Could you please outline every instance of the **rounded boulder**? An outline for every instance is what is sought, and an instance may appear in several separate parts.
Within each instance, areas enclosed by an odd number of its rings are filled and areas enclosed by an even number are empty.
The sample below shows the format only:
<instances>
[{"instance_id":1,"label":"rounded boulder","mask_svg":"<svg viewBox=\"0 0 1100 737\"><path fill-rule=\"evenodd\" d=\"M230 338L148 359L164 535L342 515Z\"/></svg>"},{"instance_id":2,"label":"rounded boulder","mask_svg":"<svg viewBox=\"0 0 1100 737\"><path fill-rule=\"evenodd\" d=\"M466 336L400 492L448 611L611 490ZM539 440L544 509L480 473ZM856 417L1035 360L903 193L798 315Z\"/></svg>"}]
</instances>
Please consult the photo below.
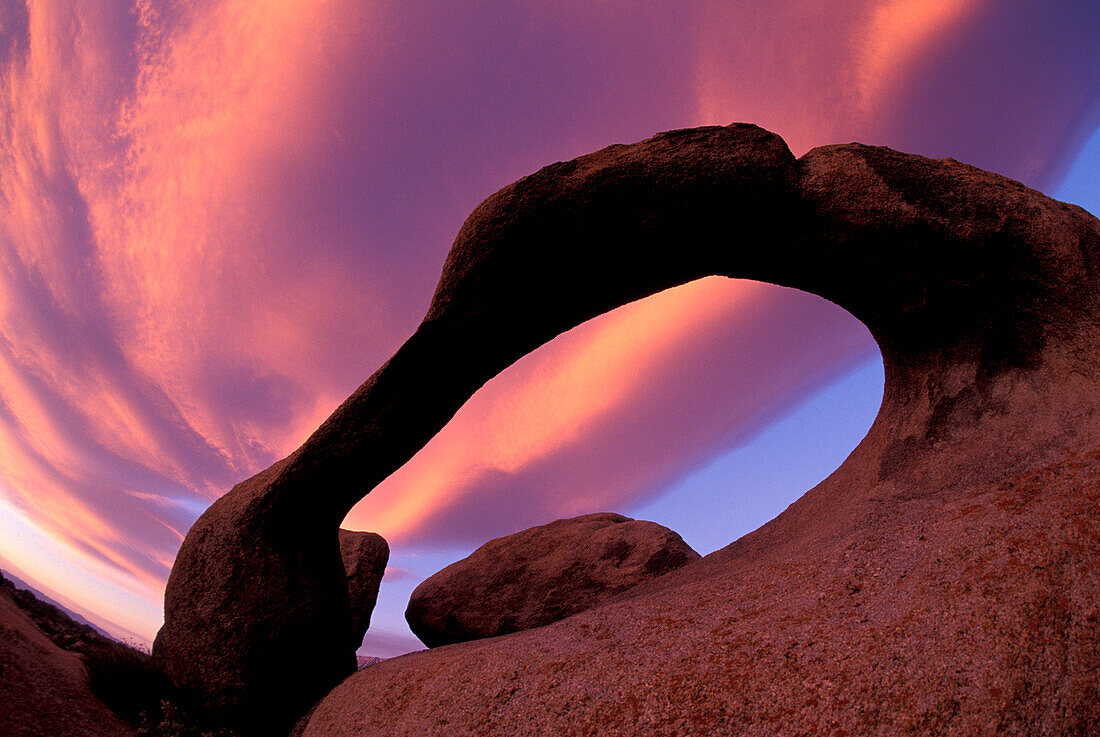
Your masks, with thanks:
<instances>
[{"instance_id":1,"label":"rounded boulder","mask_svg":"<svg viewBox=\"0 0 1100 737\"><path fill-rule=\"evenodd\" d=\"M615 513L597 513L557 521L489 541L466 558L447 567L425 580L413 592L405 616L414 634L430 647L496 636L543 626L599 605L642 582L653 579L700 558L674 531L653 522L635 520Z\"/></svg>"}]
</instances>

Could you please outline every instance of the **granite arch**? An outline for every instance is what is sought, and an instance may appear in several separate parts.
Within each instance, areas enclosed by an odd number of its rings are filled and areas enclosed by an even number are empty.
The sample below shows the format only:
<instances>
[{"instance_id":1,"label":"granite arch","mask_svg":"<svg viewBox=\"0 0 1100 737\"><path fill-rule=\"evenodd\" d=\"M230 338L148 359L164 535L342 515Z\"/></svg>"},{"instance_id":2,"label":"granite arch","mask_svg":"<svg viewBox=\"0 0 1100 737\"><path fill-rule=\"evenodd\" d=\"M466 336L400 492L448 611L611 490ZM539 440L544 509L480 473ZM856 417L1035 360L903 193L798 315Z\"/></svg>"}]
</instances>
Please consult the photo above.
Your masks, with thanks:
<instances>
[{"instance_id":1,"label":"granite arch","mask_svg":"<svg viewBox=\"0 0 1100 737\"><path fill-rule=\"evenodd\" d=\"M1004 178L949 160L935 160L857 144L817 148L797 160L779 137L755 126L739 124L664 133L637 144L613 147L544 169L501 190L474 210L455 240L427 316L409 340L292 455L236 487L214 504L187 534L166 590L166 621L153 650L157 660L174 678L246 731L265 733L284 728L354 669L347 595L335 532L349 508L427 442L477 388L520 357L590 317L669 287L711 275L756 279L818 294L848 310L868 327L881 349L887 376L883 408L866 438L837 472L772 523L749 546L753 555L779 555L847 533L888 492L919 497L922 484L934 495L962 484L994 484L1096 444L1099 393L1100 227L1095 218ZM735 544L673 575L651 595L679 583L711 577L747 546ZM841 499L837 485L864 490Z\"/></svg>"}]
</instances>

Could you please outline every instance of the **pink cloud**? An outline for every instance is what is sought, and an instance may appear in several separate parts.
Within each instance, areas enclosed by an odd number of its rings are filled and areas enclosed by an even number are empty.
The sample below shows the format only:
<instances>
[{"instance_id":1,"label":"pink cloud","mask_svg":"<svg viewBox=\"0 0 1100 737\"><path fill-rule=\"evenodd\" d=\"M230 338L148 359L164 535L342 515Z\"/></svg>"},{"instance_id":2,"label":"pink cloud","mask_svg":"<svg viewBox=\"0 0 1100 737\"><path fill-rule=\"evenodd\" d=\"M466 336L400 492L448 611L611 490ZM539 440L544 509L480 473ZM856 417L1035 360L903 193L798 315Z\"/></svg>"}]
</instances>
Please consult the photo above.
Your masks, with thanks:
<instances>
[{"instance_id":1,"label":"pink cloud","mask_svg":"<svg viewBox=\"0 0 1100 737\"><path fill-rule=\"evenodd\" d=\"M588 322L522 360L485 386L418 455L369 495L348 515L346 526L371 526L396 544L468 546L556 518L609 509L623 509L648 497L702 460L748 436L820 384L877 352L865 328L843 310L809 294L755 283L713 277L669 291Z\"/></svg>"},{"instance_id":2,"label":"pink cloud","mask_svg":"<svg viewBox=\"0 0 1100 737\"><path fill-rule=\"evenodd\" d=\"M77 565L95 572L72 598L95 608L123 581L148 598L164 579L182 534L204 506L233 483L291 450L411 332L427 304L450 240L471 208L497 188L549 162L680 126L750 119L785 135L794 149L855 138L935 155L950 155L1042 185L1051 184L1099 108L1100 47L1090 35L1099 11L1086 4L990 3L986 0L855 2L637 3L483 4L214 0L198 2L16 0L0 7L0 495ZM575 510L640 500L703 458L745 436L868 351L866 337L849 316L805 296L751 286L701 284L588 324L522 362L484 390L434 443L352 513L352 521L412 543L465 541Z\"/></svg>"},{"instance_id":3,"label":"pink cloud","mask_svg":"<svg viewBox=\"0 0 1100 737\"><path fill-rule=\"evenodd\" d=\"M417 574L406 568L391 565L387 565L384 572L384 578L387 582L391 583L404 580L409 580L417 577Z\"/></svg>"}]
</instances>

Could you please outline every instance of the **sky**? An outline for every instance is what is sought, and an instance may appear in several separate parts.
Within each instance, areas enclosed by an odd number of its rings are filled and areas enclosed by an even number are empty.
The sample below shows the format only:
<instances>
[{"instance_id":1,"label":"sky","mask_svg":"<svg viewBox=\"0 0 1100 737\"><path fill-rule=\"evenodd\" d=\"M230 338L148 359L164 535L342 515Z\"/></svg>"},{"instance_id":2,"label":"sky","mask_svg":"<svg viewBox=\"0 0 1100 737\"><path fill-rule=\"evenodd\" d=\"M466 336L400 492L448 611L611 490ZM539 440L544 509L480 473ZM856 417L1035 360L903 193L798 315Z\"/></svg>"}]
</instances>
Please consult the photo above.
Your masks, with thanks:
<instances>
[{"instance_id":1,"label":"sky","mask_svg":"<svg viewBox=\"0 0 1100 737\"><path fill-rule=\"evenodd\" d=\"M857 140L936 157L951 157L1015 178L1048 194L1100 211L1100 6L1092 0L813 0L404 3L361 0L7 0L0 4L0 565L117 635L148 643L161 623L163 585L187 528L221 492L290 452L409 336L426 309L449 245L469 211L492 192L543 165L674 128L747 120L781 134L797 156L816 145ZM859 322L831 303L795 290L714 277L670 290L594 319L522 359L479 391L436 438L350 512L344 526L383 533L393 552L364 654L392 655L417 646L401 617L417 582L493 537L566 516L611 510L668 524L704 554L763 524L838 465L869 428L882 396L882 369L874 343Z\"/></svg>"}]
</instances>

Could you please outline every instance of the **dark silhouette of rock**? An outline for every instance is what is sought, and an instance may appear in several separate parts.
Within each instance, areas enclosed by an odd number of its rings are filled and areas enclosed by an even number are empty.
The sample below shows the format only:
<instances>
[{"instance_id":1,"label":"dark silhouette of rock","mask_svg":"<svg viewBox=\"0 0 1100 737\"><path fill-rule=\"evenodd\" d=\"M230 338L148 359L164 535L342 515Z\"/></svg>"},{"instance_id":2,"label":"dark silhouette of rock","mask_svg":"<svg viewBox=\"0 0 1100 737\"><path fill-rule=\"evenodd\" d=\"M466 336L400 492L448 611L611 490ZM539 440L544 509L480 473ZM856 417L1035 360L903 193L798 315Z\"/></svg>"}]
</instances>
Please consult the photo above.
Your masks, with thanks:
<instances>
[{"instance_id":1,"label":"dark silhouette of rock","mask_svg":"<svg viewBox=\"0 0 1100 737\"><path fill-rule=\"evenodd\" d=\"M297 495L281 496L275 483L286 460L239 484L213 504L192 527L176 559L166 587L165 622L154 643L153 659L181 690L190 691L201 706L246 735L284 734L318 697L356 669L349 595L337 534L340 517L324 520L322 496L312 487Z\"/></svg>"},{"instance_id":2,"label":"dark silhouette of rock","mask_svg":"<svg viewBox=\"0 0 1100 737\"><path fill-rule=\"evenodd\" d=\"M341 555L348 582L352 628L353 649L358 649L369 626L371 615L376 603L379 589L389 557L389 547L384 538L375 533L352 531L339 529L339 540Z\"/></svg>"},{"instance_id":3,"label":"dark silhouette of rock","mask_svg":"<svg viewBox=\"0 0 1100 737\"><path fill-rule=\"evenodd\" d=\"M482 383L551 337L616 306L709 274L760 280L814 292L846 308L867 325L882 350L887 375L883 407L868 435L841 467L772 522L726 548L593 609L546 627L388 660L350 677L316 707L305 734L762 734L783 733L1087 734L1100 719L1100 617L1097 613L1100 539L1100 223L1086 212L974 167L855 144L815 149L796 161L780 138L750 124L672 132L550 166L499 191L476 209L458 233L427 316L409 340L290 457L231 490L203 515L185 539L166 590L166 620L154 653L168 671L252 728L288 728L297 715L354 668L348 596L335 529L351 505L422 447Z\"/></svg>"},{"instance_id":4,"label":"dark silhouette of rock","mask_svg":"<svg viewBox=\"0 0 1100 737\"><path fill-rule=\"evenodd\" d=\"M405 616L414 634L429 647L507 634L549 624L607 601L639 583L661 576L701 557L674 532L654 522L638 521L613 513L596 513L554 522L490 541L466 558L447 567L422 582L413 592Z\"/></svg>"}]
</instances>

